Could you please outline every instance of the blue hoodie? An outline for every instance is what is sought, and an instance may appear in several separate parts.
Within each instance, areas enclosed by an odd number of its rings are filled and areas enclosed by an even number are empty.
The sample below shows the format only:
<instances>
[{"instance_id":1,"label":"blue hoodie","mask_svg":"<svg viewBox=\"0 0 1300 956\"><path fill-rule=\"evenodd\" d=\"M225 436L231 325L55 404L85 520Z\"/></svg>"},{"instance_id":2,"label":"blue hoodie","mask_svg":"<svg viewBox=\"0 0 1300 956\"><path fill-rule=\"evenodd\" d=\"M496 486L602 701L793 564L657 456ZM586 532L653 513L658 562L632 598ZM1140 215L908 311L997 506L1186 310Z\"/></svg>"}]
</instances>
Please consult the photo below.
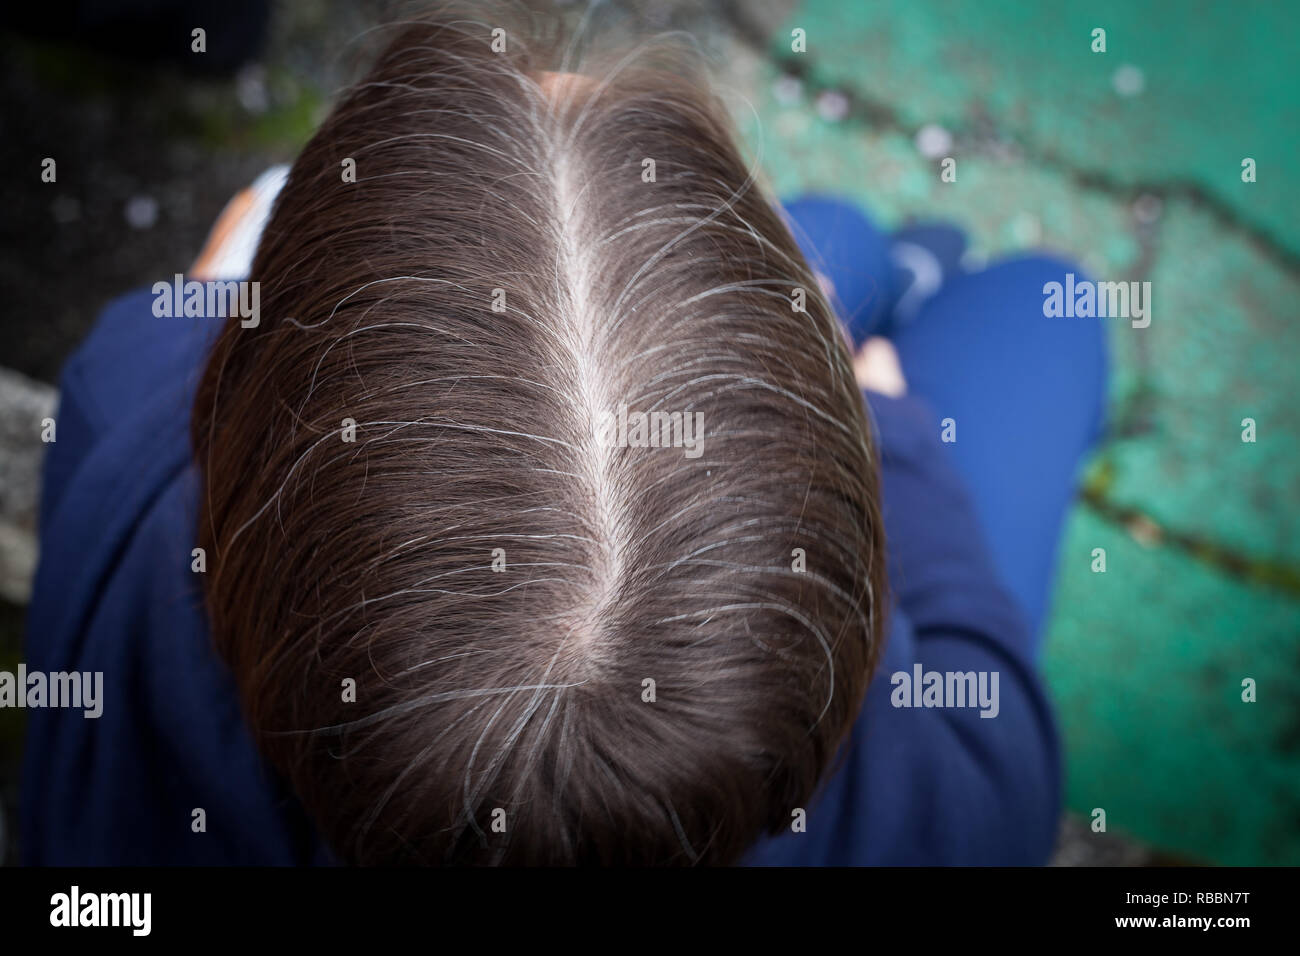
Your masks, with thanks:
<instances>
[{"instance_id":1,"label":"blue hoodie","mask_svg":"<svg viewBox=\"0 0 1300 956\"><path fill-rule=\"evenodd\" d=\"M210 644L198 575L190 571L199 491L187 433L195 386L220 320L154 317L151 292L143 289L111 303L63 371L56 441L48 448L41 513L41 557L28 616L27 671L102 671L103 715L94 719L70 709L29 709L21 798L21 855L27 864L313 864L332 860L292 793L260 756L240 715L235 686ZM896 399L867 394L882 457L883 503L893 597L887 646L839 765L807 809L805 828L760 840L744 861L756 865L1043 864L1053 847L1060 800L1058 744L1048 704L1024 648L1029 645L1023 614L998 580L970 502L942 447L931 412L915 396ZM997 673L997 717L980 717L980 708L894 706L921 698L892 675L931 672ZM207 829L193 829L201 808Z\"/></svg>"}]
</instances>

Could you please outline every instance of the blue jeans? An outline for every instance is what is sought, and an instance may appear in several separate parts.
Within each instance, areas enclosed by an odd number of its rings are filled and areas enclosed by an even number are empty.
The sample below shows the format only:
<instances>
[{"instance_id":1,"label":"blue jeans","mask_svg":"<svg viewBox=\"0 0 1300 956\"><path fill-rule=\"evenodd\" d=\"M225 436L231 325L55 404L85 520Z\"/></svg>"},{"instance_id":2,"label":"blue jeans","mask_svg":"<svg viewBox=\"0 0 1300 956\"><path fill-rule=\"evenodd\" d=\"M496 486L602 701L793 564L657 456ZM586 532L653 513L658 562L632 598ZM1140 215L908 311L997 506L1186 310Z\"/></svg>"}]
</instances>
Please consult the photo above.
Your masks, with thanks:
<instances>
[{"instance_id":1,"label":"blue jeans","mask_svg":"<svg viewBox=\"0 0 1300 956\"><path fill-rule=\"evenodd\" d=\"M924 399L939 420L953 419L955 440L946 446L968 489L1001 578L1018 601L1030 622L1031 658L1038 657L1050 604L1061 530L1076 492L1080 463L1103 429L1108 369L1104 320L1044 317L1044 284L1083 271L1064 260L1034 254L1001 261L975 273L956 272L904 323L893 322L892 305L904 291L889 255L894 238L879 231L861 211L842 200L808 197L785 205L796 237L812 265L832 282L841 316L855 341L880 333L894 341L910 393ZM1076 561L1090 560L1090 554L1071 556Z\"/></svg>"}]
</instances>

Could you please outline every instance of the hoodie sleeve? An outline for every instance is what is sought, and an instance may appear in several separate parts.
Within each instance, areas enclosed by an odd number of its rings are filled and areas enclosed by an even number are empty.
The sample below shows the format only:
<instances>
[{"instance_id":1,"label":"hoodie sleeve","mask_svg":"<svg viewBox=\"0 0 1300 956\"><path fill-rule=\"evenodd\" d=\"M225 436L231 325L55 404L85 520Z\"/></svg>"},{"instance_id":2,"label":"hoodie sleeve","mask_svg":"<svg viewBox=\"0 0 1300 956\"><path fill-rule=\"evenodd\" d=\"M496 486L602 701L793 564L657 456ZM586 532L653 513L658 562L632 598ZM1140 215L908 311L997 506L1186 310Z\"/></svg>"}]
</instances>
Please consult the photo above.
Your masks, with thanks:
<instances>
[{"instance_id":1,"label":"hoodie sleeve","mask_svg":"<svg viewBox=\"0 0 1300 956\"><path fill-rule=\"evenodd\" d=\"M44 472L39 564L27 615L24 656L28 672L78 672L91 678L95 707L28 709L20 799L22 859L28 865L282 864L310 861L314 837L283 784L262 761L242 721L233 680L209 643L199 578L192 568L198 488L188 441L193 387L217 322L156 317L148 289L122 296L104 311L87 340L68 361L62 376L56 440L49 449ZM191 828L195 808L204 810L205 831Z\"/></svg>"},{"instance_id":2,"label":"hoodie sleeve","mask_svg":"<svg viewBox=\"0 0 1300 956\"><path fill-rule=\"evenodd\" d=\"M806 832L787 832L759 843L747 862L762 865L1033 865L1045 863L1054 844L1060 799L1058 744L1050 710L1027 654L1029 639L1023 615L998 579L971 503L940 442L938 427L928 409L916 397L891 398L870 394L870 404L882 457L884 521L888 540L893 605L887 646L839 765L807 812ZM921 692L893 682L894 674L912 679L920 671L985 673L991 701L987 708L903 706Z\"/></svg>"}]
</instances>

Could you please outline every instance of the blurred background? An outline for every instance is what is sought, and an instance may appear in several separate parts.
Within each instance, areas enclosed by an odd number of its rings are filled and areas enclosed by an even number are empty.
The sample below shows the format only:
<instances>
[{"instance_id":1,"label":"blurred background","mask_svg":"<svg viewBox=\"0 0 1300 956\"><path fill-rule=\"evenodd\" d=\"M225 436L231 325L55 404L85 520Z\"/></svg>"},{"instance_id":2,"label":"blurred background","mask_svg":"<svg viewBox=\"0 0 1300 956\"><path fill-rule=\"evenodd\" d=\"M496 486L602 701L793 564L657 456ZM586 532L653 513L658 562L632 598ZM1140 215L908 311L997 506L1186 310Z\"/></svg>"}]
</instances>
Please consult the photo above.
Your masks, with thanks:
<instances>
[{"instance_id":1,"label":"blurred background","mask_svg":"<svg viewBox=\"0 0 1300 956\"><path fill-rule=\"evenodd\" d=\"M1146 330L1108 321L1114 359L1109 436L1092 460L1064 540L1046 666L1068 754L1067 815L1057 864L1300 864L1300 271L1300 195L1294 183L1300 137L1300 73L1295 60L1300 3L1082 0L807 0L607 2L598 11L634 31L687 30L707 52L743 137L779 197L825 191L853 198L887 228L916 218L952 220L967 231L977 260L1035 247L1067 254L1095 277L1151 281L1154 320ZM34 561L41 419L52 412L59 369L109 298L187 268L225 202L271 163L291 161L356 69L360 36L417 5L337 0L86 0L60 9L12 9L0 45L0 401L0 670L15 670ZM11 863L23 711L0 709L0 856ZM958 159L958 182L940 182L939 160ZM207 55L189 52L193 27L207 29ZM1093 548L1107 549L1107 574L1091 572ZM42 158L57 159L57 182L41 182ZM1257 703L1241 703L1242 679L1257 681ZM1241 441L1242 418L1256 420L1257 442ZM1092 832L1093 808L1106 810L1107 832ZM1241 181L1245 157L1257 162L1257 182ZM807 52L791 52L796 27L806 32ZM1106 52L1092 52L1096 27L1106 30Z\"/></svg>"}]
</instances>

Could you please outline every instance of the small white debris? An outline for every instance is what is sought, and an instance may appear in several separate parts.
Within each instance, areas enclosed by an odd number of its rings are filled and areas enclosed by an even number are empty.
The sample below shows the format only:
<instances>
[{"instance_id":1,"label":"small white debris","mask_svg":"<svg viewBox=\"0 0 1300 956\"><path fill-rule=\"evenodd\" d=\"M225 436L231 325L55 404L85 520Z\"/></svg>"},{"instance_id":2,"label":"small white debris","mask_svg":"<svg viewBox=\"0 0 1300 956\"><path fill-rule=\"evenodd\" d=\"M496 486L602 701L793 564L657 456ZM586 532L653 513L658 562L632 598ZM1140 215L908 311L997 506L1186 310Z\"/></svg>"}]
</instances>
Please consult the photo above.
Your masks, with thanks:
<instances>
[{"instance_id":1,"label":"small white debris","mask_svg":"<svg viewBox=\"0 0 1300 956\"><path fill-rule=\"evenodd\" d=\"M1028 213L1019 213L1013 221L1011 228L1015 241L1022 246L1030 246L1035 245L1040 241L1042 232L1041 224L1038 218Z\"/></svg>"},{"instance_id":2,"label":"small white debris","mask_svg":"<svg viewBox=\"0 0 1300 956\"><path fill-rule=\"evenodd\" d=\"M951 134L943 127L937 124L926 124L916 133L915 144L919 152L928 159L934 160L951 155L953 143Z\"/></svg>"},{"instance_id":3,"label":"small white debris","mask_svg":"<svg viewBox=\"0 0 1300 956\"><path fill-rule=\"evenodd\" d=\"M816 109L820 117L829 122L839 122L847 116L849 111L849 101L846 95L838 90L825 90L817 96Z\"/></svg>"},{"instance_id":4,"label":"small white debris","mask_svg":"<svg viewBox=\"0 0 1300 956\"><path fill-rule=\"evenodd\" d=\"M159 208L158 203L152 196L142 195L131 197L127 202L124 211L126 222L133 228L139 230L147 230L157 223Z\"/></svg>"},{"instance_id":5,"label":"small white debris","mask_svg":"<svg viewBox=\"0 0 1300 956\"><path fill-rule=\"evenodd\" d=\"M1156 221L1162 213L1163 203L1160 197L1149 193L1145 193L1138 197L1133 204L1133 210L1135 217L1140 223L1148 225Z\"/></svg>"},{"instance_id":6,"label":"small white debris","mask_svg":"<svg viewBox=\"0 0 1300 956\"><path fill-rule=\"evenodd\" d=\"M243 108L252 114L259 115L266 113L271 105L267 88L264 68L258 64L249 64L239 71L235 79L236 96Z\"/></svg>"},{"instance_id":7,"label":"small white debris","mask_svg":"<svg viewBox=\"0 0 1300 956\"><path fill-rule=\"evenodd\" d=\"M1112 84L1115 92L1122 96L1129 97L1136 96L1143 92L1145 85L1145 78L1142 70L1128 63L1117 68L1112 77Z\"/></svg>"},{"instance_id":8,"label":"small white debris","mask_svg":"<svg viewBox=\"0 0 1300 956\"><path fill-rule=\"evenodd\" d=\"M774 81L772 89L774 97L778 103L784 106L796 105L803 100L803 84L797 77L790 74L782 74Z\"/></svg>"}]
</instances>

